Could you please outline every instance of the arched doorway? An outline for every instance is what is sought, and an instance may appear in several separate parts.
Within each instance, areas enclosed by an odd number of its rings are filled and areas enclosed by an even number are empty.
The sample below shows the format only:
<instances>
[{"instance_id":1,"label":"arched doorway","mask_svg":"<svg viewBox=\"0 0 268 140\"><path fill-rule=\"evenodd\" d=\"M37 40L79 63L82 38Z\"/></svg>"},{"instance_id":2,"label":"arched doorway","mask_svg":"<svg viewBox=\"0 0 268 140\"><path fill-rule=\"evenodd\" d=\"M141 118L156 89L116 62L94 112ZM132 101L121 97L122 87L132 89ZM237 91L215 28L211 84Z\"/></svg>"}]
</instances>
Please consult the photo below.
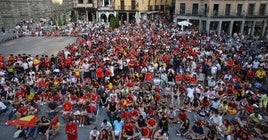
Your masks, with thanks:
<instances>
[{"instance_id":1,"label":"arched doorway","mask_svg":"<svg viewBox=\"0 0 268 140\"><path fill-rule=\"evenodd\" d=\"M110 20L114 17L116 17L112 14L109 14L108 20L110 23Z\"/></svg>"},{"instance_id":2,"label":"arched doorway","mask_svg":"<svg viewBox=\"0 0 268 140\"><path fill-rule=\"evenodd\" d=\"M100 21L103 22L107 22L107 18L105 14L101 14Z\"/></svg>"}]
</instances>

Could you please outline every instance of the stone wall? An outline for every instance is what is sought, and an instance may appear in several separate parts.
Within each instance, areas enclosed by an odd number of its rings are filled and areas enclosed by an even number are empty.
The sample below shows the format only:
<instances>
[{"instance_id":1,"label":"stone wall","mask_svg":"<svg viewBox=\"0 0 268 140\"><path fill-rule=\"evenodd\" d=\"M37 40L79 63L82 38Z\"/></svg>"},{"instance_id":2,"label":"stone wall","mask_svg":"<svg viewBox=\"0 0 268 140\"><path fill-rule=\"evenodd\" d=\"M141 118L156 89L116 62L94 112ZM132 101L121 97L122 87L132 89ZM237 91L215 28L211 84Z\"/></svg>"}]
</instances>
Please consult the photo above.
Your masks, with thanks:
<instances>
[{"instance_id":1,"label":"stone wall","mask_svg":"<svg viewBox=\"0 0 268 140\"><path fill-rule=\"evenodd\" d=\"M11 28L15 27L16 23L23 20L28 20L32 19L35 21L39 21L40 18L53 17L69 11L73 8L73 0L1 0L0 3L0 28L2 27ZM63 1L60 4L59 1Z\"/></svg>"}]
</instances>

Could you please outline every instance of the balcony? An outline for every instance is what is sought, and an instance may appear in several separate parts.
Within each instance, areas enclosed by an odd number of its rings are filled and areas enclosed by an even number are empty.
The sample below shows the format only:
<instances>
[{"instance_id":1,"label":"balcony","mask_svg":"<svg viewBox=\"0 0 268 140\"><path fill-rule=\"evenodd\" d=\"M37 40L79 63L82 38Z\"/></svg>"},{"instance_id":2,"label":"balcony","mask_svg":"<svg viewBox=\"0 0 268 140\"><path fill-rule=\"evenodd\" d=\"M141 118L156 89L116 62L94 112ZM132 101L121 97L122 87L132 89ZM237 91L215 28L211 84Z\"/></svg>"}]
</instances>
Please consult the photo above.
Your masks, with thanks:
<instances>
[{"instance_id":1,"label":"balcony","mask_svg":"<svg viewBox=\"0 0 268 140\"><path fill-rule=\"evenodd\" d=\"M75 5L75 8L94 8L93 5L93 3L81 3L83 4L79 3Z\"/></svg>"},{"instance_id":2,"label":"balcony","mask_svg":"<svg viewBox=\"0 0 268 140\"><path fill-rule=\"evenodd\" d=\"M97 9L102 10L114 10L114 6L113 5L109 5L107 6L101 6Z\"/></svg>"}]
</instances>

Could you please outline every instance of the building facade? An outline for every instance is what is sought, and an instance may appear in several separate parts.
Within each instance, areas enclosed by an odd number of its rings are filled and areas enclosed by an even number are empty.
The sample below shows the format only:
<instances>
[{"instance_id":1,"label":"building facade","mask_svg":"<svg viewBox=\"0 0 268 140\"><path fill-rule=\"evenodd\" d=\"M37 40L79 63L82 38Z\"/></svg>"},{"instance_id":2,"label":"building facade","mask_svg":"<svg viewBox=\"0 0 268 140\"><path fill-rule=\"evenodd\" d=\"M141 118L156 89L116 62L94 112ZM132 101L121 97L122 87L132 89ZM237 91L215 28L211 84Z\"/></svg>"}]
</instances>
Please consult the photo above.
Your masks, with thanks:
<instances>
[{"instance_id":1,"label":"building facade","mask_svg":"<svg viewBox=\"0 0 268 140\"><path fill-rule=\"evenodd\" d=\"M112 17L116 17L117 16L117 12L115 10L115 0L96 0L98 1L97 14L96 12L97 16L97 21L102 22L108 22Z\"/></svg>"},{"instance_id":2,"label":"building facade","mask_svg":"<svg viewBox=\"0 0 268 140\"><path fill-rule=\"evenodd\" d=\"M75 9L78 16L79 21L80 20L87 21L96 21L96 17L97 5L97 0L73 0L74 5L74 9Z\"/></svg>"},{"instance_id":3,"label":"building facade","mask_svg":"<svg viewBox=\"0 0 268 140\"><path fill-rule=\"evenodd\" d=\"M18 22L25 20L28 21L32 20L37 21L39 21L41 17L43 19L56 17L68 12L72 10L73 8L72 0L8 0L0 1L0 27L10 28L14 28Z\"/></svg>"},{"instance_id":4,"label":"building facade","mask_svg":"<svg viewBox=\"0 0 268 140\"><path fill-rule=\"evenodd\" d=\"M175 6L175 10L174 21L178 22L179 21L186 20L190 22L195 26L199 27L199 31L204 32L214 32L219 34L224 32L230 34L238 33L242 34L258 36L262 36L267 35L268 31L267 25L268 23L268 6L267 0L176 0Z\"/></svg>"},{"instance_id":5,"label":"building facade","mask_svg":"<svg viewBox=\"0 0 268 140\"><path fill-rule=\"evenodd\" d=\"M121 20L122 19L127 22L132 22L136 20L144 20L151 19L155 18L156 15L161 15L170 16L169 11L170 8L172 3L172 0L115 0L115 9L118 13Z\"/></svg>"}]
</instances>

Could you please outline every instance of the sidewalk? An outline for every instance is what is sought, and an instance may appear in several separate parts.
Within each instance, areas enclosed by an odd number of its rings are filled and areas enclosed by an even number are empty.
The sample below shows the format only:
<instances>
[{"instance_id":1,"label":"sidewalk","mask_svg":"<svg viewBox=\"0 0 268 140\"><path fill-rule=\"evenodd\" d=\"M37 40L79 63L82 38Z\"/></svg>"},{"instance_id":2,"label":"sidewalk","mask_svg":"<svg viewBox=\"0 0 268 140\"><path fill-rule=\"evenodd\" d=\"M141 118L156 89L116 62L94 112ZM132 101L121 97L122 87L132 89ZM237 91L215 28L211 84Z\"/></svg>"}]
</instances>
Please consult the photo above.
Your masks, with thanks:
<instances>
[{"instance_id":1,"label":"sidewalk","mask_svg":"<svg viewBox=\"0 0 268 140\"><path fill-rule=\"evenodd\" d=\"M10 32L5 32L7 33L0 32L0 44L11 40L19 38L19 34Z\"/></svg>"}]
</instances>

